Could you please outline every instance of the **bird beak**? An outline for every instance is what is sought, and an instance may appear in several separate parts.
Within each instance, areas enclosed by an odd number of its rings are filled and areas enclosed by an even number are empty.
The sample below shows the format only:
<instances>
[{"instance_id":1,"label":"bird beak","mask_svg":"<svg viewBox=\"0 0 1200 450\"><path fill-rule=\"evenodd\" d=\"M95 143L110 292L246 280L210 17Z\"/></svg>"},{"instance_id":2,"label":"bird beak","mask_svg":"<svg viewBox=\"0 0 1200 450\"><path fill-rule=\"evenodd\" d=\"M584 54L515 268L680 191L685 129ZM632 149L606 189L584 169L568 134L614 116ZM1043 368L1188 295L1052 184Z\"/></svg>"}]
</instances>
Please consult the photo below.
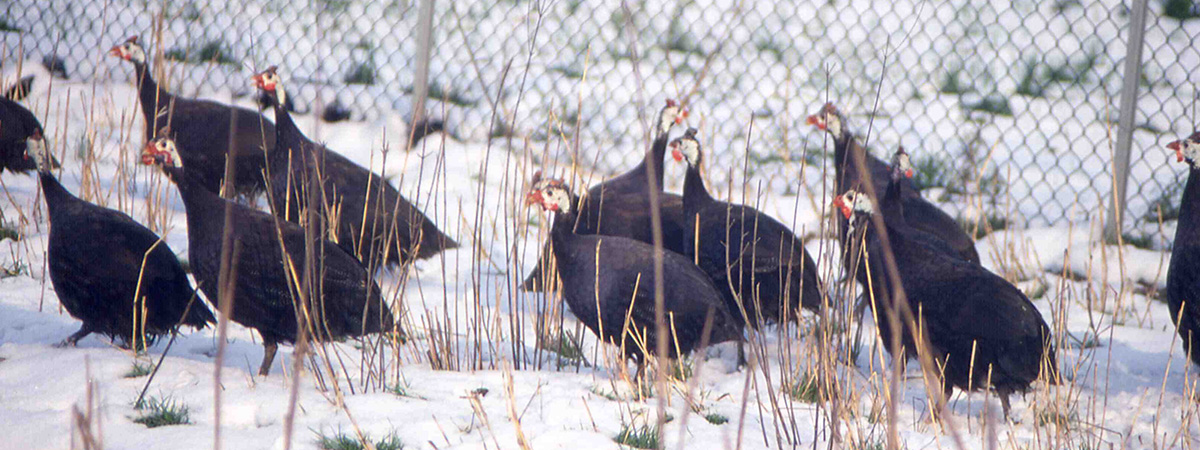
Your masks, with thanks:
<instances>
[{"instance_id":1,"label":"bird beak","mask_svg":"<svg viewBox=\"0 0 1200 450\"><path fill-rule=\"evenodd\" d=\"M542 203L543 199L540 190L532 190L526 194L525 199L525 205L528 206Z\"/></svg>"},{"instance_id":2,"label":"bird beak","mask_svg":"<svg viewBox=\"0 0 1200 450\"><path fill-rule=\"evenodd\" d=\"M806 120L806 124L815 126L821 130L825 130L826 126L825 122L820 119L817 115L809 115Z\"/></svg>"},{"instance_id":3,"label":"bird beak","mask_svg":"<svg viewBox=\"0 0 1200 450\"><path fill-rule=\"evenodd\" d=\"M156 148L154 142L148 142L144 148L141 154L141 164L146 165L151 165L155 164L157 159L156 154L157 149Z\"/></svg>"},{"instance_id":4,"label":"bird beak","mask_svg":"<svg viewBox=\"0 0 1200 450\"><path fill-rule=\"evenodd\" d=\"M112 56L115 56L127 60L129 59L119 45L117 46L113 46L108 53Z\"/></svg>"},{"instance_id":5,"label":"bird beak","mask_svg":"<svg viewBox=\"0 0 1200 450\"><path fill-rule=\"evenodd\" d=\"M841 195L834 197L832 204L833 207L838 208L841 212L845 219L850 219L851 215L851 211L849 207L845 203Z\"/></svg>"},{"instance_id":6,"label":"bird beak","mask_svg":"<svg viewBox=\"0 0 1200 450\"><path fill-rule=\"evenodd\" d=\"M687 119L689 112L687 108L681 108L678 115L676 116L675 121L676 125L682 125L685 120Z\"/></svg>"},{"instance_id":7,"label":"bird beak","mask_svg":"<svg viewBox=\"0 0 1200 450\"><path fill-rule=\"evenodd\" d=\"M672 142L670 145L672 158L677 162L683 162L684 158L682 152L678 148L678 142Z\"/></svg>"},{"instance_id":8,"label":"bird beak","mask_svg":"<svg viewBox=\"0 0 1200 450\"><path fill-rule=\"evenodd\" d=\"M1177 162L1182 162L1186 160L1182 152L1182 141L1176 141L1168 143L1165 147L1169 149L1175 151L1177 158Z\"/></svg>"},{"instance_id":9,"label":"bird beak","mask_svg":"<svg viewBox=\"0 0 1200 450\"><path fill-rule=\"evenodd\" d=\"M251 79L255 87L262 90L271 92L275 90L275 85L273 84L268 85L263 74L259 73L252 76Z\"/></svg>"},{"instance_id":10,"label":"bird beak","mask_svg":"<svg viewBox=\"0 0 1200 450\"><path fill-rule=\"evenodd\" d=\"M912 169L906 169L904 173L905 177L910 179L913 178L914 172Z\"/></svg>"}]
</instances>

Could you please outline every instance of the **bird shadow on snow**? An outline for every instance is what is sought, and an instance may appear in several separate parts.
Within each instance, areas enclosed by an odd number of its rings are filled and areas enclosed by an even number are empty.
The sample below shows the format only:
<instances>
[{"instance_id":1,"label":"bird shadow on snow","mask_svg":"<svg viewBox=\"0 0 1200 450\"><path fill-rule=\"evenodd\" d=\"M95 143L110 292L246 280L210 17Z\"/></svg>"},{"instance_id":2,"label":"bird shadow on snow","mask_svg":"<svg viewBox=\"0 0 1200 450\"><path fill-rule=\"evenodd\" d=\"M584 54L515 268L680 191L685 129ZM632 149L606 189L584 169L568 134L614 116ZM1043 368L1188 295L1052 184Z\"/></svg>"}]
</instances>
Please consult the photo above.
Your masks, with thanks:
<instances>
[{"instance_id":1,"label":"bird shadow on snow","mask_svg":"<svg viewBox=\"0 0 1200 450\"><path fill-rule=\"evenodd\" d=\"M61 352L75 350L71 348L60 349L52 347L79 329L80 322L65 314L57 314L58 304L50 297L43 312L38 312L0 303L0 346L15 345L32 347L22 352ZM216 336L215 325L203 330L184 329L169 349L168 359L184 359L209 364L214 362L216 351ZM230 333L238 335L229 337L222 366L255 375L263 354L263 349L259 340L246 338L250 332L231 323ZM120 348L106 336L93 334L79 341L75 348L89 350L106 349L129 357L129 350ZM141 355L156 361L167 348L170 336L162 336ZM292 364L291 346L281 346L272 369L272 374L280 373L281 368ZM352 349L340 348L341 352L352 352ZM32 348L41 347L40 351Z\"/></svg>"}]
</instances>

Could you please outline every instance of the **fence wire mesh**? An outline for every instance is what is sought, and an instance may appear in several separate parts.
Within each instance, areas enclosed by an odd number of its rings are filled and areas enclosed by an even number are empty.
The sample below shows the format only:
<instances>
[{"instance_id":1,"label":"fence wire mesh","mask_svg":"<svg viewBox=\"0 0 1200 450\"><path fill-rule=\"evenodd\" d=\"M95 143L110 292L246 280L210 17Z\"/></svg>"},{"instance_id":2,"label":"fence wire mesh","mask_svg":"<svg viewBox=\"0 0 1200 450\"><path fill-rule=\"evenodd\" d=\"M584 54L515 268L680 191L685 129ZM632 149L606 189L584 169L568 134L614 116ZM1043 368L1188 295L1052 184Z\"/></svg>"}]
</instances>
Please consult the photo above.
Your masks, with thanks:
<instances>
[{"instance_id":1,"label":"fence wire mesh","mask_svg":"<svg viewBox=\"0 0 1200 450\"><path fill-rule=\"evenodd\" d=\"M708 167L718 185L751 181L780 193L824 195L820 165L828 145L802 120L828 99L851 113L851 123L881 157L901 144L917 156L919 179L933 196L967 216L981 212L1017 224L1051 224L1100 218L1113 180L1112 160L1129 17L1128 3L1117 1L922 1L745 2L733 0L659 2L499 1L464 0L435 3L429 110L461 138L475 141L502 134L581 144L562 147L554 157L611 173L631 165L641 154L649 121L665 97L687 98L711 147ZM173 88L185 93L220 92L248 95L247 77L253 69L277 63L296 86L290 91L301 112L336 102L364 121L406 116L411 108L418 3L414 0L192 1L15 0L0 8L4 60L58 58L72 81L131 82L130 69L104 56L108 48L130 34L140 34L166 61ZM1164 143L1191 132L1200 62L1200 7L1189 1L1151 1L1129 179L1127 230L1150 225L1161 205L1169 218L1181 194L1182 166L1169 167Z\"/></svg>"}]
</instances>

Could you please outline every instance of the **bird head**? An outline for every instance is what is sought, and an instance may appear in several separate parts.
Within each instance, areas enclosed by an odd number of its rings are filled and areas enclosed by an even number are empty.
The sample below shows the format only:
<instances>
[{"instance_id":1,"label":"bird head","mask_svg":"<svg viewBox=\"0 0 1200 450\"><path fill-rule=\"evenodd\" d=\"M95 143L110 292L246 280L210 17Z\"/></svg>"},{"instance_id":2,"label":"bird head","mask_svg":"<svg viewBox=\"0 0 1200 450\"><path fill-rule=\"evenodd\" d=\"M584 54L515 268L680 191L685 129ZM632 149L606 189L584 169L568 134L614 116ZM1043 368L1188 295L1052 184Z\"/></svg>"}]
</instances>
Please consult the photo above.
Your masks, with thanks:
<instances>
[{"instance_id":1,"label":"bird head","mask_svg":"<svg viewBox=\"0 0 1200 450\"><path fill-rule=\"evenodd\" d=\"M286 104L286 95L281 81L281 77L278 73L277 66L271 66L265 70L252 76L251 79L255 87L265 93L268 98L272 98L276 104L281 106Z\"/></svg>"},{"instance_id":2,"label":"bird head","mask_svg":"<svg viewBox=\"0 0 1200 450\"><path fill-rule=\"evenodd\" d=\"M162 167L170 167L181 168L183 163L174 140L168 137L160 137L147 142L141 154L141 163L144 165L158 165Z\"/></svg>"},{"instance_id":3,"label":"bird head","mask_svg":"<svg viewBox=\"0 0 1200 450\"><path fill-rule=\"evenodd\" d=\"M53 168L54 164L53 159L50 154L43 135L40 130L35 130L26 140L26 149L25 158L33 158L39 171L45 172Z\"/></svg>"},{"instance_id":4,"label":"bird head","mask_svg":"<svg viewBox=\"0 0 1200 450\"><path fill-rule=\"evenodd\" d=\"M110 55L118 57L124 60L141 64L145 64L146 60L146 55L144 49L139 43L139 37L136 35L130 37L123 42L114 46L110 50Z\"/></svg>"},{"instance_id":5,"label":"bird head","mask_svg":"<svg viewBox=\"0 0 1200 450\"><path fill-rule=\"evenodd\" d=\"M836 138L841 138L846 131L844 118L839 110L831 103L826 103L817 113L808 117L805 123L812 125L821 130L827 131L832 136Z\"/></svg>"},{"instance_id":6,"label":"bird head","mask_svg":"<svg viewBox=\"0 0 1200 450\"><path fill-rule=\"evenodd\" d=\"M672 157L678 162L682 162L686 161L690 166L698 167L701 160L701 155L700 144L696 136L697 132L696 128L689 128L684 135L674 140L669 144Z\"/></svg>"},{"instance_id":7,"label":"bird head","mask_svg":"<svg viewBox=\"0 0 1200 450\"><path fill-rule=\"evenodd\" d=\"M1200 131L1197 131L1187 138L1171 142L1166 145L1167 148L1175 151L1178 162L1182 162L1187 161L1192 168L1200 169Z\"/></svg>"},{"instance_id":8,"label":"bird head","mask_svg":"<svg viewBox=\"0 0 1200 450\"><path fill-rule=\"evenodd\" d=\"M901 146L894 155L892 159L892 179L898 181L903 178L907 178L911 179L914 175L914 171L909 154Z\"/></svg>"},{"instance_id":9,"label":"bird head","mask_svg":"<svg viewBox=\"0 0 1200 450\"><path fill-rule=\"evenodd\" d=\"M667 99L664 108L660 111L659 120L658 133L663 134L669 133L672 128L677 125L682 125L688 115L688 111L685 106L680 105L673 99Z\"/></svg>"},{"instance_id":10,"label":"bird head","mask_svg":"<svg viewBox=\"0 0 1200 450\"><path fill-rule=\"evenodd\" d=\"M869 215L873 213L874 209L869 197L865 194L853 189L851 189L841 195L837 196L833 199L832 206L838 209L845 219L849 220L856 214Z\"/></svg>"},{"instance_id":11,"label":"bird head","mask_svg":"<svg viewBox=\"0 0 1200 450\"><path fill-rule=\"evenodd\" d=\"M530 189L525 198L526 205L531 205L536 204L541 206L543 210L562 213L569 213L572 208L569 189L564 182L558 179L541 177L543 176L540 170L535 173L532 181Z\"/></svg>"}]
</instances>

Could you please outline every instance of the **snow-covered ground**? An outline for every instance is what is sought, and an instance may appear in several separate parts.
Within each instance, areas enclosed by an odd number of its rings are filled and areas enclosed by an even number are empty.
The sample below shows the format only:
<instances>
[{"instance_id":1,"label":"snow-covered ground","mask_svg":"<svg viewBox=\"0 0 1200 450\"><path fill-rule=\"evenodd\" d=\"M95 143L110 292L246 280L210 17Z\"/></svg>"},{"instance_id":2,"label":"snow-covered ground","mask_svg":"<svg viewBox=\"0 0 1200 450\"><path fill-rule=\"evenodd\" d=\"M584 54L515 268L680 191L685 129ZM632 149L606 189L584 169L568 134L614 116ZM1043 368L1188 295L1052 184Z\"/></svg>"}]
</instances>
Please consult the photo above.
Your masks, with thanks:
<instances>
[{"instance_id":1,"label":"snow-covered ground","mask_svg":"<svg viewBox=\"0 0 1200 450\"><path fill-rule=\"evenodd\" d=\"M326 124L304 117L302 127L355 160L382 168L411 199L415 197L464 248L418 264L408 273L384 272L381 284L404 305L404 323L413 340L384 352L385 389L363 379L358 342L326 345L337 368L338 392L306 370L300 375L292 448L315 448L318 435L365 433L376 440L393 433L410 448L517 448L524 438L532 448L616 448L614 438L625 426L652 423L659 396L639 400L625 379L629 373L568 316L563 328L583 338L582 360L566 360L536 346L539 311L558 307L558 298L518 292L513 287L532 265L545 218L520 206L520 191L541 159L540 148L503 149L501 141L464 143L438 136L408 153L394 143L383 164L382 137L405 132L398 120ZM926 422L925 390L913 366L906 376L897 414L900 434L909 448L987 446L992 438L1005 448L1177 447L1195 444L1200 435L1193 398L1195 371L1182 355L1162 301L1145 295L1163 287L1168 253L1098 245L1093 223L1048 228L1010 229L981 238L978 246L989 267L1014 280L1032 297L1059 339L1060 362L1069 382L1060 386L1037 385L1032 394L1014 401L1015 424L998 422L999 403L989 396L956 394L944 432ZM131 405L148 378L125 376L135 365L157 360L166 347L161 342L139 357L92 336L68 350L50 347L77 328L77 322L62 312L43 273L46 221L35 178L4 174L4 218L24 233L23 240L0 242L0 266L21 269L0 283L0 448L67 448L79 440L71 414L92 402L105 448L211 447L215 428L214 354L217 343L213 329L187 333L175 343L149 389L149 395L188 406L191 423L150 429L132 420L141 414ZM837 437L843 445L875 449L885 436L884 393L890 362L874 344L870 319L864 331L865 350L852 357L842 343L830 347L840 363L822 366L812 316L797 327L770 329L761 336L765 369L737 370L734 348L721 345L691 360L704 362L689 381L671 384L664 437L667 448L764 448L790 444L823 446ZM186 258L186 231L178 195L153 170L135 165L141 127L134 89L126 83L81 83L42 77L28 103L41 116L64 167L60 177L70 190L148 221L147 210L159 211L154 227L165 231L172 249ZM253 375L262 350L252 332L233 324L220 387L220 434L226 448L282 448L293 375L290 349L284 349L269 378ZM833 243L822 235L819 208L828 199L767 194L758 199L748 190L749 201L816 237L808 242L827 280L837 276ZM827 366L840 404L806 402L790 395L792 385ZM729 418L728 424L712 424L704 416ZM91 154L96 162L85 165L81 157ZM165 208L147 207L161 197Z\"/></svg>"},{"instance_id":2,"label":"snow-covered ground","mask_svg":"<svg viewBox=\"0 0 1200 450\"><path fill-rule=\"evenodd\" d=\"M629 78L631 62L594 47L587 84L564 74L582 68L588 43L620 44L626 37L587 18L615 16L618 6L585 4L564 26L582 30L564 43L558 35L541 36L514 139L487 140L488 100L508 59L480 61L481 85L464 88L480 105L445 109L457 128L464 141L437 135L420 148L404 152L405 121L389 110L373 112L368 120L331 124L300 116L302 129L353 159L379 169L464 246L402 272L384 272L380 284L404 305L403 322L412 340L384 352L385 390L358 371L363 358L356 341L328 345L339 389L332 389L320 357L300 375L291 448L315 448L317 435L396 435L410 448L521 448L617 448L613 438L626 426L653 423L660 395L641 400L625 380L630 373L568 315L562 328L582 338L582 358L568 359L537 346L540 318L558 319L558 298L516 291L545 235L546 217L521 206L521 190L537 168L573 179L578 189L624 165L591 163L634 160L643 147L633 91L608 89ZM1066 385L1045 386L1014 402L1015 425L998 421L999 404L992 396L955 394L945 430L926 423L927 397L915 366L905 376L896 419L907 448L973 447L1032 448L1184 448L1200 443L1195 368L1184 358L1159 293L1165 283L1168 252L1098 244L1101 193L1108 186L1106 105L1116 105L1113 68L1102 63L1095 80L1039 98L1011 96L1014 117L995 117L978 135L1008 183L998 202L949 196L943 205L963 214L989 213L1019 224L1042 213L1069 218L1053 227L1005 229L978 241L986 266L1018 283L1053 326ZM1026 56L1012 47L986 48L994 26L975 31L942 25L969 11L960 1L923 10L929 24L902 42L913 25L894 13L916 5L891 1L892 14L875 13L873 1L855 0L846 4L876 31L846 30L829 8L782 10L765 2L750 2L745 18L775 25L816 42L816 57L787 53L778 60L717 58L704 90L692 98L693 120L720 157L706 168L720 195L753 203L805 235L828 283L841 275L821 219L829 199L819 166L801 167L807 151L820 148L822 135L797 125L824 102L824 80L797 71L816 72L830 55L853 55L850 77L829 83L864 132L884 47L887 36L902 43L899 61L917 61L924 75L911 78L891 69L872 137L879 155L901 142L918 151L930 136L959 145L927 150L962 156L964 115L957 96L937 93L941 63L920 58L926 47L983 48L994 71L1019 66ZM131 406L148 377L125 377L135 365L157 361L165 342L139 357L92 336L73 349L51 348L79 325L61 309L43 271L47 224L35 178L4 173L0 212L25 238L0 241L0 266L18 274L0 279L0 448L62 449L80 441L72 411L94 405L105 449L210 448L214 439L218 391L222 448L283 448L293 375L291 349L283 348L270 377L254 375L262 350L254 333L232 324L219 389L214 379L215 331L188 332L175 342L147 393L188 406L191 424L148 429L132 420L142 414ZM817 319L807 316L800 326L763 332L761 367L737 370L733 348L721 345L691 360L704 362L689 381L670 387L665 448L857 447L878 449L886 434L885 402L890 361L875 344L869 318L863 331L864 351L851 354L845 333L833 344L816 339ZM77 2L50 0L61 16L32 22L34 27L74 27L73 61L91 64L90 77L59 80L40 74L27 104L41 117L64 168L60 178L71 191L144 220L184 259L187 241L182 206L173 188L152 170L135 164L143 129L127 65L102 54L132 29L149 35L151 16L133 5L68 9ZM213 2L196 13L220 18L233 5L248 4L257 13L286 21L221 21L259 44L235 43L255 63L281 60L300 97L312 99L342 70L321 64L352 59L353 36L330 43L301 28L315 16L265 2ZM1163 133L1136 131L1132 190L1141 182L1176 179L1182 168L1168 168L1161 143L1192 131L1184 119L1200 54L1184 49L1149 53L1150 99L1163 103L1144 118ZM515 61L506 81L506 102L514 102L532 27L523 4L462 12L466 24L442 37L452 51L435 57L435 72L476 78L476 66L454 63L474 48L503 48ZM1118 28L1070 26L1082 21L1124 24L1118 1L1081 5L1023 24L1052 31L1028 36L1039 51L1072 51L1096 35L1112 59L1124 54ZM171 65L185 92L248 106L245 68ZM570 116L544 83L584 96L581 115L591 120L578 151L558 138L545 141L548 113ZM647 115L654 114L664 95L690 87L694 74L653 63L645 67ZM1148 38L1151 48L1174 49L1200 33L1196 20L1171 29L1158 19ZM816 373L840 401L812 404L789 394L798 381ZM167 19L166 42L197 36L205 29L184 13ZM680 9L684 22L719 23L728 1ZM7 33L2 64L6 79L16 67L11 48L49 54L50 42L16 44ZM1169 247L1175 224L1138 224L1160 250ZM749 169L741 173L749 114L759 111ZM408 70L391 60L380 62L381 78L403 84ZM641 40L654 43L653 30L669 28L670 13L637 18L654 25ZM713 50L727 29L695 30L700 45ZM343 26L345 32L410 26L409 13L396 23ZM360 94L403 103L403 94L356 86ZM770 82L743 82L729 78L738 71L770 73ZM668 188L678 192L683 170L668 162ZM998 19L976 11L982 22L1013 29L1011 14ZM320 61L302 56L327 44L331 50ZM359 37L387 47L388 34ZM956 33L964 38L946 45L937 36ZM483 30L500 30L505 39L489 40ZM733 36L753 49L757 36ZM660 59L666 52L651 48L643 58ZM568 70L551 70L568 57ZM698 56L681 57L698 68ZM721 55L742 51L731 44Z\"/></svg>"}]
</instances>

